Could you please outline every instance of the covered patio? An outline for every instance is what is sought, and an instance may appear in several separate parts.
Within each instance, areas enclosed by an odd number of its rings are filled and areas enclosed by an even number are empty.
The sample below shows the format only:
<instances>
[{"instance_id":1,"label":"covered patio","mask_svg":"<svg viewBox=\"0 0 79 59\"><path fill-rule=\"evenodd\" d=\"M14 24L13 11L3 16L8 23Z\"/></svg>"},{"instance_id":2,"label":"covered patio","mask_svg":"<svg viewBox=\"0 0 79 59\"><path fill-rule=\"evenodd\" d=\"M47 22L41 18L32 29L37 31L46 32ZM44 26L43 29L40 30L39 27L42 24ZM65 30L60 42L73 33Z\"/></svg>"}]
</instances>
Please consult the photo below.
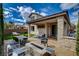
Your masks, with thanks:
<instances>
[{"instance_id":1,"label":"covered patio","mask_svg":"<svg viewBox=\"0 0 79 59\"><path fill-rule=\"evenodd\" d=\"M65 19L64 17L60 17L56 18L51 18L47 20L48 19L45 20L33 22L34 23L28 24L28 37L29 39L30 37L29 33L30 34L32 33L37 36L41 36L45 34L45 37L49 38L60 39L65 35L67 36L68 35L68 31L69 25Z\"/></svg>"},{"instance_id":2,"label":"covered patio","mask_svg":"<svg viewBox=\"0 0 79 59\"><path fill-rule=\"evenodd\" d=\"M55 48L56 53L55 51L56 55L61 55L59 56L63 55L67 55L65 56L70 55L75 55L75 40L72 40L75 38L70 38L68 35L69 31L68 31L70 27L70 22L68 17L67 12L63 12L61 13L55 14L51 16L41 18L34 20L30 20L32 21L28 22L28 40L32 39L33 40L35 41L31 41L35 43L38 42L38 43L36 43L41 45L41 43L39 43L41 41L37 38L30 37L29 33L30 34L33 33L36 35L34 36L39 36L45 34L45 37L48 38L48 46L53 47L51 48ZM35 39L37 40L34 40Z\"/></svg>"}]
</instances>

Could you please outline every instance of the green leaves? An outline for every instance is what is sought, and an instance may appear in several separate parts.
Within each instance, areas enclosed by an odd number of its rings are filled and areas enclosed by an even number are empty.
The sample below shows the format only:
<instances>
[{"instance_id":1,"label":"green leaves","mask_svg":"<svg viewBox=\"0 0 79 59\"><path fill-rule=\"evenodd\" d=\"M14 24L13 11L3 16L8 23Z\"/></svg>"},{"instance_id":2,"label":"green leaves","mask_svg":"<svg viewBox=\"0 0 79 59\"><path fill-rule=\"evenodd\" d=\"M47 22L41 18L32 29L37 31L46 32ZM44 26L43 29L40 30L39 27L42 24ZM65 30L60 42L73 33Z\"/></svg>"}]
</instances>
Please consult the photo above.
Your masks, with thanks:
<instances>
[{"instance_id":1,"label":"green leaves","mask_svg":"<svg viewBox=\"0 0 79 59\"><path fill-rule=\"evenodd\" d=\"M3 10L1 2L0 5L0 55L3 55L3 46L4 34L4 27L3 14Z\"/></svg>"},{"instance_id":2,"label":"green leaves","mask_svg":"<svg viewBox=\"0 0 79 59\"><path fill-rule=\"evenodd\" d=\"M76 52L79 57L79 12L78 14L78 18L77 29L77 37L76 48Z\"/></svg>"}]
</instances>

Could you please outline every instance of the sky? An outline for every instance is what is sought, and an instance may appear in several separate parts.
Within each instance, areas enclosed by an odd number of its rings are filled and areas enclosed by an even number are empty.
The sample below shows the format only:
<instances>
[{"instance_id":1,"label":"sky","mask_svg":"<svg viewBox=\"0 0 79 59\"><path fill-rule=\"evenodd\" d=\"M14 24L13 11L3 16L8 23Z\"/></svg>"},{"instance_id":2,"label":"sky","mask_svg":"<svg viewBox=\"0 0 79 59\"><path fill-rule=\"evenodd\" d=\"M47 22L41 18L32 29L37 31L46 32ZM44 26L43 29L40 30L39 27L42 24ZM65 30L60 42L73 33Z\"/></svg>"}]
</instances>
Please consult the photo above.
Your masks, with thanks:
<instances>
[{"instance_id":1,"label":"sky","mask_svg":"<svg viewBox=\"0 0 79 59\"><path fill-rule=\"evenodd\" d=\"M68 12L71 23L72 23L76 24L78 19L79 5L78 3L5 3L3 4L4 14L4 21L7 22L13 22L17 24L24 24L28 21L26 20L29 20L28 16L32 13L37 13L43 16L47 16L57 13L61 12L65 10L69 11Z\"/></svg>"}]
</instances>

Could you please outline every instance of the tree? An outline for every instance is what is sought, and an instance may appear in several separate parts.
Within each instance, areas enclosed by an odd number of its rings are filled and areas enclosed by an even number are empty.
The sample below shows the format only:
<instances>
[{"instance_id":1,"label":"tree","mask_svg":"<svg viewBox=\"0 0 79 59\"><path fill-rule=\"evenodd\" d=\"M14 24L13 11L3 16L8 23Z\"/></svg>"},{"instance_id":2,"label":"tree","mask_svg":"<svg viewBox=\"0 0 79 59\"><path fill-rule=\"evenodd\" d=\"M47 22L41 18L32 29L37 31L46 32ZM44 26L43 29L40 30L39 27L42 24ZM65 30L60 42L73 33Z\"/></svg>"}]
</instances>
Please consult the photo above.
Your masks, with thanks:
<instances>
[{"instance_id":1,"label":"tree","mask_svg":"<svg viewBox=\"0 0 79 59\"><path fill-rule=\"evenodd\" d=\"M4 42L4 27L3 14L3 10L1 2L0 5L0 55L3 55L3 47L4 45L3 46Z\"/></svg>"},{"instance_id":2,"label":"tree","mask_svg":"<svg viewBox=\"0 0 79 59\"><path fill-rule=\"evenodd\" d=\"M76 47L76 52L79 57L79 12L78 14L78 18L77 29L77 36Z\"/></svg>"}]
</instances>

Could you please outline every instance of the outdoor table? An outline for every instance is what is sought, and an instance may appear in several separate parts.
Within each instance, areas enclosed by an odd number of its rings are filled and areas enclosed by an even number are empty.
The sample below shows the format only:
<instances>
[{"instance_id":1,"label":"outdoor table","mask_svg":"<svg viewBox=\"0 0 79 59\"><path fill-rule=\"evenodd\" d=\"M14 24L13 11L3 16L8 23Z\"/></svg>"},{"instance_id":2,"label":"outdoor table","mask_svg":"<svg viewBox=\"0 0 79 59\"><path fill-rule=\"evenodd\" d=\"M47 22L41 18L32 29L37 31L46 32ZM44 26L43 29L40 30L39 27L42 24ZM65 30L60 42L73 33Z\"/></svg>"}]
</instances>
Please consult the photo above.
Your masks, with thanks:
<instances>
[{"instance_id":1,"label":"outdoor table","mask_svg":"<svg viewBox=\"0 0 79 59\"><path fill-rule=\"evenodd\" d=\"M28 50L24 47L20 48L13 49L13 54L11 55L16 56L25 56L25 52Z\"/></svg>"},{"instance_id":2,"label":"outdoor table","mask_svg":"<svg viewBox=\"0 0 79 59\"><path fill-rule=\"evenodd\" d=\"M16 37L19 43L20 46L21 41L26 40L27 40L27 37L25 36L15 36L15 39Z\"/></svg>"},{"instance_id":3,"label":"outdoor table","mask_svg":"<svg viewBox=\"0 0 79 59\"><path fill-rule=\"evenodd\" d=\"M27 37L25 36L14 36L20 40L27 39Z\"/></svg>"}]
</instances>

